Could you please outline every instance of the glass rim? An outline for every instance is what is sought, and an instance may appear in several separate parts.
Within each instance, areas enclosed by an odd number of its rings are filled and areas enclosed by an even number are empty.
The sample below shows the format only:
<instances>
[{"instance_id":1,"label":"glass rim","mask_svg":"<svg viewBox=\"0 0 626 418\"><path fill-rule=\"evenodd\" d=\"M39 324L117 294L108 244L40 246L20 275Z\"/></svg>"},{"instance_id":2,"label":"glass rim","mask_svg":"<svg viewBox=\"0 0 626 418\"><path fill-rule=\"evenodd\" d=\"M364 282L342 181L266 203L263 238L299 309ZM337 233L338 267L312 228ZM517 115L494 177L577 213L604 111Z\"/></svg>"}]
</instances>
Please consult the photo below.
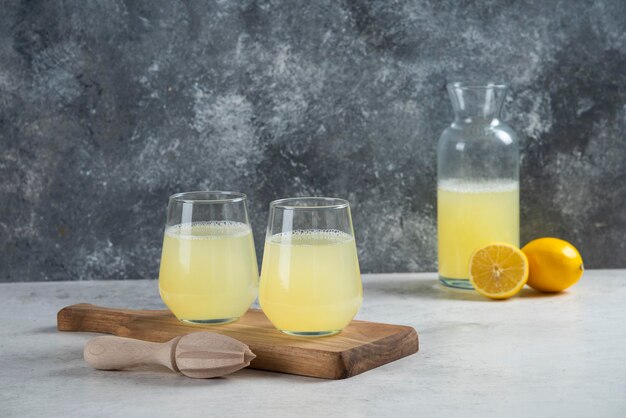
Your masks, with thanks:
<instances>
[{"instance_id":1,"label":"glass rim","mask_svg":"<svg viewBox=\"0 0 626 418\"><path fill-rule=\"evenodd\" d=\"M275 200L270 203L270 208L274 209L278 208L288 210L307 210L330 209L340 209L349 208L349 201L340 198L328 197L293 197L291 198L286 198ZM294 205L289 203L298 202L299 201L325 202L328 204L322 205Z\"/></svg>"},{"instance_id":2,"label":"glass rim","mask_svg":"<svg viewBox=\"0 0 626 418\"><path fill-rule=\"evenodd\" d=\"M499 88L503 89L508 88L507 84L502 82L488 81L481 82L475 81L477 82L469 81L457 81L455 82L451 82L447 84L447 88L456 88L464 90L480 89Z\"/></svg>"},{"instance_id":3,"label":"glass rim","mask_svg":"<svg viewBox=\"0 0 626 418\"><path fill-rule=\"evenodd\" d=\"M183 203L204 203L208 204L227 203L234 203L247 200L246 194L238 192L226 191L190 191L188 192L182 192L173 194L169 197L169 201L173 201ZM204 195L204 198L198 198L190 197L193 195ZM208 195L222 196L221 197L209 198Z\"/></svg>"}]
</instances>

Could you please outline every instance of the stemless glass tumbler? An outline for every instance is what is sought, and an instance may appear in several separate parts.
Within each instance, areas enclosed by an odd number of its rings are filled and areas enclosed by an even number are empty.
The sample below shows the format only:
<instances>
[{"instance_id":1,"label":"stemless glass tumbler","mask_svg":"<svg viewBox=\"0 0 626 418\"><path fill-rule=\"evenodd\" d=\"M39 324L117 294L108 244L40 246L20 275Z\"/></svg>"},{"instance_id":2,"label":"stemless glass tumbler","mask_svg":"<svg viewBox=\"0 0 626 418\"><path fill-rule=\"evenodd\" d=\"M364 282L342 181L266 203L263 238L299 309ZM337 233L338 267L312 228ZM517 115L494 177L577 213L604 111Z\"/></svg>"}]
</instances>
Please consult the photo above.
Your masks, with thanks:
<instances>
[{"instance_id":1,"label":"stemless glass tumbler","mask_svg":"<svg viewBox=\"0 0 626 418\"><path fill-rule=\"evenodd\" d=\"M324 336L339 333L354 317L362 304L362 287L349 205L346 200L333 198L309 197L277 200L271 203L260 283L259 301L264 312L277 329L287 334L299 336Z\"/></svg>"},{"instance_id":2,"label":"stemless glass tumbler","mask_svg":"<svg viewBox=\"0 0 626 418\"><path fill-rule=\"evenodd\" d=\"M162 299L178 319L185 322L199 324L219 324L235 321L243 315L258 295L258 268L251 229L247 213L246 196L240 193L216 191L176 193L169 198L167 221L164 237L159 279L159 288Z\"/></svg>"}]
</instances>

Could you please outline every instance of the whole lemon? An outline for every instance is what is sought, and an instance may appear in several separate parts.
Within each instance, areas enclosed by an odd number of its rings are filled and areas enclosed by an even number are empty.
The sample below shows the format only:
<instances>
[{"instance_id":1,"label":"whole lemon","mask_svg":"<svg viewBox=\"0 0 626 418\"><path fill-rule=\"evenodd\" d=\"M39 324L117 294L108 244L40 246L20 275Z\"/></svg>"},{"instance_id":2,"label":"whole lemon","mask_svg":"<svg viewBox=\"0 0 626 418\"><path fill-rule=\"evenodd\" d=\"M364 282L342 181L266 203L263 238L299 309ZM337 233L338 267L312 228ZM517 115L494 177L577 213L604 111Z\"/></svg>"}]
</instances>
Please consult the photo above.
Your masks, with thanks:
<instances>
[{"instance_id":1,"label":"whole lemon","mask_svg":"<svg viewBox=\"0 0 626 418\"><path fill-rule=\"evenodd\" d=\"M522 252L526 255L529 263L529 275L527 284L534 289L545 292L559 292L568 288L580 280L584 270L582 257L576 248L568 242L557 238L546 237L533 240L527 244L522 248Z\"/></svg>"}]
</instances>

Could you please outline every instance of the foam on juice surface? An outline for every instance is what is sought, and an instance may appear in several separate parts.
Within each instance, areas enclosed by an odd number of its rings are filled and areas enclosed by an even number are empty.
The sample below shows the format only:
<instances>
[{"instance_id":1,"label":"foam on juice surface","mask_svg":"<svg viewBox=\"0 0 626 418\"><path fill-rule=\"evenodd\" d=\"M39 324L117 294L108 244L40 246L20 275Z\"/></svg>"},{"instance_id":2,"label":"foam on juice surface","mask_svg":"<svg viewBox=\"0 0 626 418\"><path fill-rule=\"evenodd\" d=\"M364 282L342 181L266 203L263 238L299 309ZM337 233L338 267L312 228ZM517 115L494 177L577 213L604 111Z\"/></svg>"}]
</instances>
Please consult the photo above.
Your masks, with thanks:
<instances>
[{"instance_id":1,"label":"foam on juice surface","mask_svg":"<svg viewBox=\"0 0 626 418\"><path fill-rule=\"evenodd\" d=\"M271 242L282 245L303 246L336 245L355 239L351 235L339 230L331 229L312 229L308 230L294 230L273 235L270 239Z\"/></svg>"},{"instance_id":2,"label":"foam on juice surface","mask_svg":"<svg viewBox=\"0 0 626 418\"><path fill-rule=\"evenodd\" d=\"M438 181L438 189L450 192L459 193L487 193L508 192L520 189L519 188L519 182L508 179L494 179L472 180L450 179Z\"/></svg>"},{"instance_id":3,"label":"foam on juice surface","mask_svg":"<svg viewBox=\"0 0 626 418\"><path fill-rule=\"evenodd\" d=\"M251 233L251 228L246 224L240 222L228 221L209 221L205 222L196 222L179 224L167 227L164 234L180 239L219 239L223 237L242 236Z\"/></svg>"}]
</instances>

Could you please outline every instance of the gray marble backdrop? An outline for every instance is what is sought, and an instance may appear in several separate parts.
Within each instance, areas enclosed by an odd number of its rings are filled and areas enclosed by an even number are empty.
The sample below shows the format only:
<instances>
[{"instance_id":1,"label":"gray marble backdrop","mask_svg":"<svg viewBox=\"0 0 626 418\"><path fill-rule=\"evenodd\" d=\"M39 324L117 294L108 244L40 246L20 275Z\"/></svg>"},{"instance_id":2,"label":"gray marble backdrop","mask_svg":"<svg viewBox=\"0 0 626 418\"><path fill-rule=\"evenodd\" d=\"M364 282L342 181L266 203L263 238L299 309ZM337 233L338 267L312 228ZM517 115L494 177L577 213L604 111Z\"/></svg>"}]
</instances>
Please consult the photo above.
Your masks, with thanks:
<instances>
[{"instance_id":1,"label":"gray marble backdrop","mask_svg":"<svg viewBox=\"0 0 626 418\"><path fill-rule=\"evenodd\" d=\"M508 81L512 88L503 117L520 135L522 151L522 241L548 235L565 238L580 248L588 268L626 267L626 4L625 0L564 1L366 1L344 0L278 1L103 1L2 1L0 17L0 281L157 278L167 196L177 191L206 189L235 190L248 193L257 249L261 254L269 200L288 196L321 195L344 197L351 201L362 272L434 271L436 267L435 146L439 135L453 117L444 85L448 80L491 79Z\"/></svg>"}]
</instances>

